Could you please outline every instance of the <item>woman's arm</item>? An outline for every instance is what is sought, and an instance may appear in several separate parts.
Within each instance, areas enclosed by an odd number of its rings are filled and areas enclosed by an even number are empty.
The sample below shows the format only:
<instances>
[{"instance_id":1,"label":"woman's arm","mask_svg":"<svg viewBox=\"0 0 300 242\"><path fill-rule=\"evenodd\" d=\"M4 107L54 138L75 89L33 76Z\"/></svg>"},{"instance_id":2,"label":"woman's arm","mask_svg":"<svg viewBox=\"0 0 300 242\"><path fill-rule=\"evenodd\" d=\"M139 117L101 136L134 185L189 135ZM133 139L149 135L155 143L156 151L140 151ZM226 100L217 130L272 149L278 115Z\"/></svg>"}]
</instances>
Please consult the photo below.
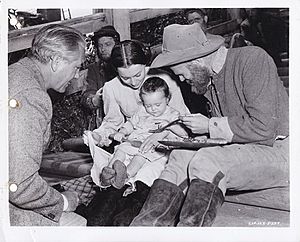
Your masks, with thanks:
<instances>
[{"instance_id":1,"label":"woman's arm","mask_svg":"<svg viewBox=\"0 0 300 242\"><path fill-rule=\"evenodd\" d=\"M109 145L112 141L108 139L109 135L116 133L119 128L124 124L125 120L124 116L121 111L119 104L116 99L114 92L114 88L115 88L114 84L112 79L112 81L106 83L103 88L103 94L104 110L105 116L101 125L99 128L94 130L93 132L101 136L101 140L100 145Z\"/></svg>"}]
</instances>

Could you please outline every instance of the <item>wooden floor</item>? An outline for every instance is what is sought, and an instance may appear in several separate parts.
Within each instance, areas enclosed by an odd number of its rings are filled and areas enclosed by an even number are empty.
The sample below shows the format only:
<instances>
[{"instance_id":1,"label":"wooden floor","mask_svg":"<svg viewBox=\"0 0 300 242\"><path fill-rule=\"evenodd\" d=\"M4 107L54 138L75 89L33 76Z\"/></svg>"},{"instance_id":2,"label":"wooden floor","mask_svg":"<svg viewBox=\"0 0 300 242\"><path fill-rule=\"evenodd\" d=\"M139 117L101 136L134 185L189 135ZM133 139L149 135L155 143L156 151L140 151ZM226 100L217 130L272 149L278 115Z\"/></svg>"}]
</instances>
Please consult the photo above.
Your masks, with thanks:
<instances>
[{"instance_id":1,"label":"wooden floor","mask_svg":"<svg viewBox=\"0 0 300 242\"><path fill-rule=\"evenodd\" d=\"M289 189L285 188L274 188L255 192L251 192L235 195L227 195L225 201L219 212L213 225L213 227L289 227L290 220L289 203Z\"/></svg>"}]
</instances>

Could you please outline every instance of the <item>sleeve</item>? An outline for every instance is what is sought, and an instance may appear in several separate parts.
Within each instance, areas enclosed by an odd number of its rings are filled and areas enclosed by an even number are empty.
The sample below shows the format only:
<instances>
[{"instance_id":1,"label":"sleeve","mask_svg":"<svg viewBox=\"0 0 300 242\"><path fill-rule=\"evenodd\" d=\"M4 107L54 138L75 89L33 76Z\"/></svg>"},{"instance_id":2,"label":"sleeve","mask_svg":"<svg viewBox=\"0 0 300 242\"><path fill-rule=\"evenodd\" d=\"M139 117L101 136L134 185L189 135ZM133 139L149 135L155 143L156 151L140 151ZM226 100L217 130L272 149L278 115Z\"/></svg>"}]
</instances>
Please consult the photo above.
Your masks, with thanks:
<instances>
[{"instance_id":1,"label":"sleeve","mask_svg":"<svg viewBox=\"0 0 300 242\"><path fill-rule=\"evenodd\" d=\"M83 93L82 97L81 102L83 106L89 109L96 109L99 107L95 107L92 103L91 100L94 95L95 95L99 88L103 86L105 81L103 75L101 75L101 71L96 63L94 64L89 66L88 68L86 80L86 88Z\"/></svg>"},{"instance_id":2,"label":"sleeve","mask_svg":"<svg viewBox=\"0 0 300 242\"><path fill-rule=\"evenodd\" d=\"M276 123L278 119L277 108L279 100L278 99L278 84L275 82L280 82L275 64L271 57L263 50L257 47L252 47L251 52L244 63L244 67L242 70L242 92L244 96L245 102L243 106L245 111L238 115L228 117L228 123L233 134L232 141L239 143L246 143L253 142L272 146L276 137Z\"/></svg>"},{"instance_id":3,"label":"sleeve","mask_svg":"<svg viewBox=\"0 0 300 242\"><path fill-rule=\"evenodd\" d=\"M171 100L170 98L169 106L173 108L183 115L184 114L189 114L190 112L186 105L185 105L181 91L180 87L179 86L176 82L175 80L171 79L171 77L165 74L163 74L158 77L160 77L166 81L169 87L171 95Z\"/></svg>"},{"instance_id":4,"label":"sleeve","mask_svg":"<svg viewBox=\"0 0 300 242\"><path fill-rule=\"evenodd\" d=\"M22 93L11 97L19 101L20 107L9 110L9 179L10 184L17 184L17 189L15 192L9 191L9 201L16 206L23 209L31 210L57 222L60 218L63 211L64 202L61 194L50 186L39 174L40 164L42 159L43 147L46 143L45 136L50 125L51 109L51 103L49 97L44 91L36 89L34 90L23 90Z\"/></svg>"},{"instance_id":5,"label":"sleeve","mask_svg":"<svg viewBox=\"0 0 300 242\"><path fill-rule=\"evenodd\" d=\"M103 88L103 94L102 94L104 106L104 110L105 116L102 122L101 126L93 131L106 138L108 138L110 134L116 133L123 124L124 124L125 120L124 116L120 110L120 106L117 101L113 91L115 87L112 87L112 81L106 83Z\"/></svg>"},{"instance_id":6,"label":"sleeve","mask_svg":"<svg viewBox=\"0 0 300 242\"><path fill-rule=\"evenodd\" d=\"M133 115L122 127L123 128L125 128L127 132L127 134L131 134L136 126L139 122L140 118L140 111L141 109Z\"/></svg>"},{"instance_id":7,"label":"sleeve","mask_svg":"<svg viewBox=\"0 0 300 242\"><path fill-rule=\"evenodd\" d=\"M227 140L225 141L231 142L233 137L233 134L228 122L228 117L211 117L209 121L209 130L210 138L221 138Z\"/></svg>"}]
</instances>

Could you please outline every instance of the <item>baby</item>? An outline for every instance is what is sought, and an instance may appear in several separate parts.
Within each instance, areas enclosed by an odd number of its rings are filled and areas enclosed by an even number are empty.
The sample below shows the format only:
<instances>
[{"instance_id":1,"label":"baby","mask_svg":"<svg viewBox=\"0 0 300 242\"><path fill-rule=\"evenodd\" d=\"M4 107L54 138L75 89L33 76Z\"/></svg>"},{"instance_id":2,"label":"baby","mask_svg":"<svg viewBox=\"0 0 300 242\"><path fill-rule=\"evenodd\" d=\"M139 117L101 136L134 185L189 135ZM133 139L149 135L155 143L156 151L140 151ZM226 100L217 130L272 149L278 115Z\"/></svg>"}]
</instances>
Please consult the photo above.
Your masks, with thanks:
<instances>
[{"instance_id":1,"label":"baby","mask_svg":"<svg viewBox=\"0 0 300 242\"><path fill-rule=\"evenodd\" d=\"M107 186L111 185L118 189L122 188L129 178L134 177L143 165L147 162L153 162L167 155L166 151L156 151L154 145L151 151L146 152L141 148L136 147L136 142L141 144L152 134L148 130L154 130L175 120L179 117L180 113L168 105L171 95L167 83L162 79L158 77L149 77L143 84L140 89L140 95L143 105L119 130L113 137L116 140L120 142L126 140L116 147L114 154L108 166L104 167L100 176L100 181L103 186ZM163 139L170 135L183 137L187 135L186 130L178 124L167 130L162 132L160 138ZM129 157L130 162L126 168L124 161Z\"/></svg>"}]
</instances>

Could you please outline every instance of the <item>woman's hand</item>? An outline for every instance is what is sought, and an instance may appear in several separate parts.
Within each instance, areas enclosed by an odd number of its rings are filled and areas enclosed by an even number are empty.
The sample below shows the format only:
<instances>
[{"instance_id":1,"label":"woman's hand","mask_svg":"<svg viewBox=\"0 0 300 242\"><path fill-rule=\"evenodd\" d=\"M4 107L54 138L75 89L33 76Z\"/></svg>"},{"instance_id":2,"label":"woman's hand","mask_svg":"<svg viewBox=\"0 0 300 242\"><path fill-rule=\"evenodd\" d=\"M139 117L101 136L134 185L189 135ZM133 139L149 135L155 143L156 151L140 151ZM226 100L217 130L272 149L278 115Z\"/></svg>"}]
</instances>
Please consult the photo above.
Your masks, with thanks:
<instances>
[{"instance_id":1,"label":"woman's hand","mask_svg":"<svg viewBox=\"0 0 300 242\"><path fill-rule=\"evenodd\" d=\"M93 107L101 107L102 97L99 95L95 94L92 98L91 100L93 105L95 106Z\"/></svg>"},{"instance_id":2,"label":"woman's hand","mask_svg":"<svg viewBox=\"0 0 300 242\"><path fill-rule=\"evenodd\" d=\"M112 141L110 139L106 138L95 132L92 132L92 136L94 140L96 145L100 147L104 146L108 146L110 145Z\"/></svg>"},{"instance_id":3,"label":"woman's hand","mask_svg":"<svg viewBox=\"0 0 300 242\"><path fill-rule=\"evenodd\" d=\"M162 140L168 135L170 131L164 131L160 133L155 133L146 138L139 149L140 152L143 153L149 152L151 150L155 150L153 149L159 145L159 143L158 141Z\"/></svg>"},{"instance_id":4,"label":"woman's hand","mask_svg":"<svg viewBox=\"0 0 300 242\"><path fill-rule=\"evenodd\" d=\"M101 107L102 101L103 88L100 88L92 98L92 100L91 100L94 106L97 107Z\"/></svg>"},{"instance_id":5,"label":"woman's hand","mask_svg":"<svg viewBox=\"0 0 300 242\"><path fill-rule=\"evenodd\" d=\"M201 134L208 133L209 131L209 119L203 115L201 114L192 114L188 115L182 116L179 117L184 125L188 128L195 134Z\"/></svg>"}]
</instances>

